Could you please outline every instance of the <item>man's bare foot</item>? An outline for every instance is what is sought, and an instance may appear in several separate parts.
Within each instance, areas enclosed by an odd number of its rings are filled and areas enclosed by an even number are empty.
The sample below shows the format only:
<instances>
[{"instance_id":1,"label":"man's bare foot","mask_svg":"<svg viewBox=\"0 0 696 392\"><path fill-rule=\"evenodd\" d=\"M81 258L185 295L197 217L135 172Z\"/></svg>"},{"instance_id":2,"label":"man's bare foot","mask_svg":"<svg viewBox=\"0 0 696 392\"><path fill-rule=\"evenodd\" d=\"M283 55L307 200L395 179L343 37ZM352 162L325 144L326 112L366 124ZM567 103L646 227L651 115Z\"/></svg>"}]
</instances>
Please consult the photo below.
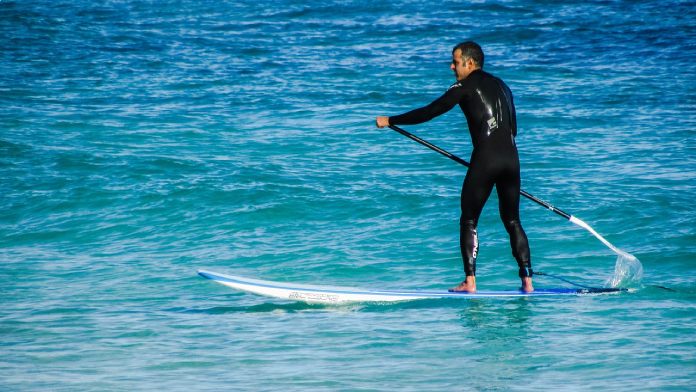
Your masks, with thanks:
<instances>
[{"instance_id":1,"label":"man's bare foot","mask_svg":"<svg viewBox=\"0 0 696 392\"><path fill-rule=\"evenodd\" d=\"M522 278L522 285L520 289L520 290L524 292L529 293L533 292L534 290L532 283L532 278L530 277L526 277Z\"/></svg>"},{"instance_id":2,"label":"man's bare foot","mask_svg":"<svg viewBox=\"0 0 696 392\"><path fill-rule=\"evenodd\" d=\"M462 292L475 293L476 291L476 281L475 276L467 276L465 280L463 281L457 286L448 290L448 291L453 292Z\"/></svg>"}]
</instances>

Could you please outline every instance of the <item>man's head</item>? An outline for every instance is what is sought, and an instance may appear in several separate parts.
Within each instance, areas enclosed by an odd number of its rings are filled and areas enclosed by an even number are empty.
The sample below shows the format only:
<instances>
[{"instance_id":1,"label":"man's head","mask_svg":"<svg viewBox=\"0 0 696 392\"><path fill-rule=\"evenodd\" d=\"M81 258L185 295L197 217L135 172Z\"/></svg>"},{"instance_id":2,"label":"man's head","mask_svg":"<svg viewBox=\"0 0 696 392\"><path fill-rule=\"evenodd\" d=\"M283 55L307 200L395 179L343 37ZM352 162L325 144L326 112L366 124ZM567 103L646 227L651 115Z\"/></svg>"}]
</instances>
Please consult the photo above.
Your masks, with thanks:
<instances>
[{"instance_id":1,"label":"man's head","mask_svg":"<svg viewBox=\"0 0 696 392\"><path fill-rule=\"evenodd\" d=\"M454 71L456 79L459 81L464 79L474 70L483 68L484 60L484 55L480 46L471 40L457 44L452 51L452 62L450 68Z\"/></svg>"}]
</instances>

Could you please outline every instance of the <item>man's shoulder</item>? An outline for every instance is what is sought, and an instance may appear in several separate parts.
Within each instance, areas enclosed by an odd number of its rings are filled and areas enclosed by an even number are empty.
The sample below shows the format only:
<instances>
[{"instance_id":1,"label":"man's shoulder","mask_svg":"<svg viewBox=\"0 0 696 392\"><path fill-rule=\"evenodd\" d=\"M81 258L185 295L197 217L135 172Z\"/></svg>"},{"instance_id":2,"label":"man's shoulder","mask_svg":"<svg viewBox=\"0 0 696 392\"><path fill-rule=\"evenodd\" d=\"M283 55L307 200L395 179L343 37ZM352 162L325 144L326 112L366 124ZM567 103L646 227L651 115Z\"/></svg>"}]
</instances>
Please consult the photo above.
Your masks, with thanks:
<instances>
[{"instance_id":1,"label":"man's shoulder","mask_svg":"<svg viewBox=\"0 0 696 392\"><path fill-rule=\"evenodd\" d=\"M484 79L493 75L491 75L479 68L471 73L465 78L456 82L449 87L448 90L457 89L470 89L474 88Z\"/></svg>"},{"instance_id":2,"label":"man's shoulder","mask_svg":"<svg viewBox=\"0 0 696 392\"><path fill-rule=\"evenodd\" d=\"M448 91L453 89L460 88L464 87L463 82L464 81L458 81L449 86Z\"/></svg>"}]
</instances>

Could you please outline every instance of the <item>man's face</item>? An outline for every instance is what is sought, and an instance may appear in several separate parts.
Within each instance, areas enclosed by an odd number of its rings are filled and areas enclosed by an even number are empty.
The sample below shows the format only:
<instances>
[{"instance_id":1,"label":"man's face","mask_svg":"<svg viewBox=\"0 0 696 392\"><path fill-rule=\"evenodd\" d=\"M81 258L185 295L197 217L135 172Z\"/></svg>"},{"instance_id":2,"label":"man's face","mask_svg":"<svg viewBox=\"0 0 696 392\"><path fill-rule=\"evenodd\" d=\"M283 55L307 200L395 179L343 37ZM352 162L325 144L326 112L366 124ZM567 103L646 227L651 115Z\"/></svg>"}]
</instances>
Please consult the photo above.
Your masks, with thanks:
<instances>
[{"instance_id":1,"label":"man's face","mask_svg":"<svg viewBox=\"0 0 696 392\"><path fill-rule=\"evenodd\" d=\"M472 59L463 59L461 50L458 49L453 52L452 57L452 61L450 67L454 72L457 81L460 81L466 78L470 73L476 69L475 64Z\"/></svg>"}]
</instances>

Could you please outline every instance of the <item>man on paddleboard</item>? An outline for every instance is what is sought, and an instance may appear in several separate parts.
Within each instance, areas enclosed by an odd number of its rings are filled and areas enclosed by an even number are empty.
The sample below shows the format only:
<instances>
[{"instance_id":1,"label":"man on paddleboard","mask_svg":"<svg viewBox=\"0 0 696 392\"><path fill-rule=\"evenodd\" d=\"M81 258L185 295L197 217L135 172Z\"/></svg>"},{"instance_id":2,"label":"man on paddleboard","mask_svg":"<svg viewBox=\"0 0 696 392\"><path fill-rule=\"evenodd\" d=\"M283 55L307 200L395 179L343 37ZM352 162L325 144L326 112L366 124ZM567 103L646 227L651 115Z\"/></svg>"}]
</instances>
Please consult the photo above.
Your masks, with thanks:
<instances>
[{"instance_id":1,"label":"man on paddleboard","mask_svg":"<svg viewBox=\"0 0 696 392\"><path fill-rule=\"evenodd\" d=\"M533 292L530 252L527 237L521 225L519 215L520 175L519 159L515 141L517 130L515 109L511 91L502 80L484 71L484 55L480 46L474 42L468 41L456 45L453 50L451 68L454 72L457 81L440 97L428 105L397 116L377 116L376 122L379 129L391 125L410 125L422 123L447 112L458 103L466 118L473 146L470 165L463 184L461 197L460 244L466 278L450 291L476 292L475 272L478 247L477 224L483 207L495 185L498 194L500 216L509 235L512 252L519 266L519 276L522 281L522 291Z\"/></svg>"}]
</instances>

